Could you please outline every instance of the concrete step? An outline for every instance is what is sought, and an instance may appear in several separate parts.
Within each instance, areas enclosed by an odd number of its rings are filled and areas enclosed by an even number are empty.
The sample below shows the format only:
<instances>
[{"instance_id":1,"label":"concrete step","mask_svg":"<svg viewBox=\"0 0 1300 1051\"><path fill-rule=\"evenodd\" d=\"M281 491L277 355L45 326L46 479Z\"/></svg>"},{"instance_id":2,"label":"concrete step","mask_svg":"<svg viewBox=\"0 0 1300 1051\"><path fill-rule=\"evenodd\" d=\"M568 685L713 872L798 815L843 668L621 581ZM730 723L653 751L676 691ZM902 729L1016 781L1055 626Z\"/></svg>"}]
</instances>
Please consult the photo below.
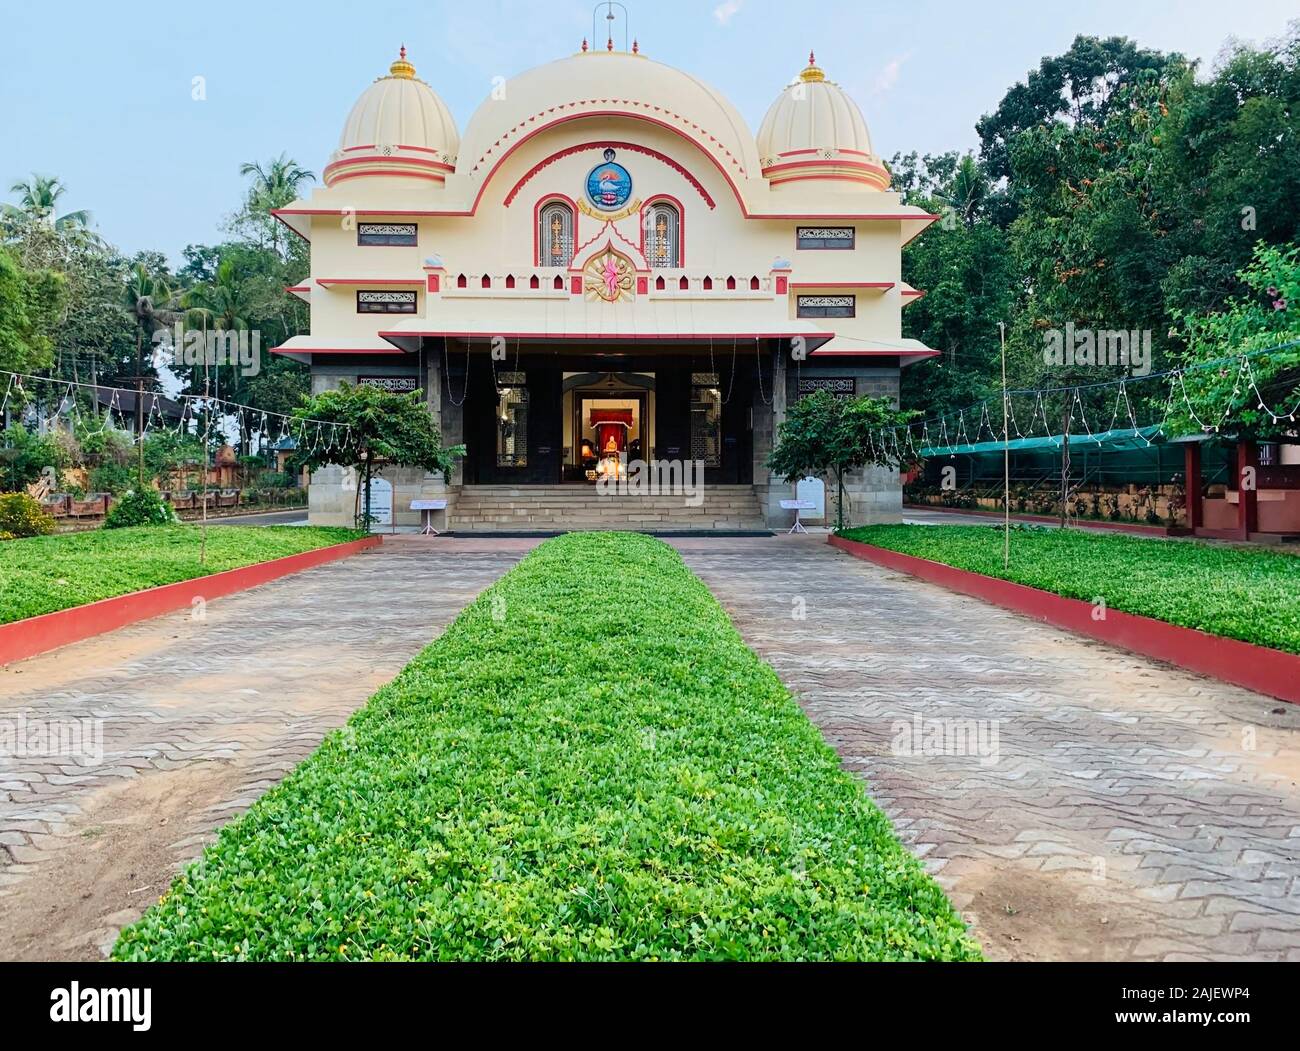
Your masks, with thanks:
<instances>
[{"instance_id":1,"label":"concrete step","mask_svg":"<svg viewBox=\"0 0 1300 1051\"><path fill-rule=\"evenodd\" d=\"M666 495L599 494L593 486L571 485L524 486L492 485L461 488L451 508L449 527L461 532L599 530L615 529L652 532L725 530L732 531L762 531L766 527L753 488L747 485L707 486L699 502L691 503L684 494Z\"/></svg>"}]
</instances>

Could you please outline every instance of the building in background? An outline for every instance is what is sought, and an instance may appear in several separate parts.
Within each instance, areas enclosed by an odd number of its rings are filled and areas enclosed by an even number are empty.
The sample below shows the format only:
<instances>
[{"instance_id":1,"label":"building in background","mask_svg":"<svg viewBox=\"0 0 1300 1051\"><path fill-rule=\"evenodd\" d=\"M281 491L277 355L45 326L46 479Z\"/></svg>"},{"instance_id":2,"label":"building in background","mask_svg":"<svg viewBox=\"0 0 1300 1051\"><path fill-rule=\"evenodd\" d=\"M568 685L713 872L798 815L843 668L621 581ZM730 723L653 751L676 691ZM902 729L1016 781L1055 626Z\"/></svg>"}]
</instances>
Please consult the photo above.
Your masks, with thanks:
<instances>
[{"instance_id":1,"label":"building in background","mask_svg":"<svg viewBox=\"0 0 1300 1051\"><path fill-rule=\"evenodd\" d=\"M311 306L311 331L274 349L311 366L314 393L347 382L423 391L449 445L464 442L468 453L452 479L392 468L395 522L418 523L411 499L446 498L451 528L472 530L549 525L542 509L565 496L590 519L606 514L583 490L626 458L703 462L706 508L657 520L660 528L747 528L790 524L778 502L793 491L763 466L788 403L813 389L897 397L900 368L936 352L901 335L901 312L920 292L901 281L901 248L937 217L899 202L856 103L810 59L806 68L779 92L755 137L732 103L700 79L610 41L506 80L479 108L461 134L446 106L403 52L355 103L318 189L275 214L311 244L311 277L291 290ZM852 518L858 522L898 520L902 497L896 470L870 469L851 479ZM311 479L311 520L323 524L351 522L356 493L347 471L327 467ZM610 507L610 524L637 524L638 512Z\"/></svg>"}]
</instances>

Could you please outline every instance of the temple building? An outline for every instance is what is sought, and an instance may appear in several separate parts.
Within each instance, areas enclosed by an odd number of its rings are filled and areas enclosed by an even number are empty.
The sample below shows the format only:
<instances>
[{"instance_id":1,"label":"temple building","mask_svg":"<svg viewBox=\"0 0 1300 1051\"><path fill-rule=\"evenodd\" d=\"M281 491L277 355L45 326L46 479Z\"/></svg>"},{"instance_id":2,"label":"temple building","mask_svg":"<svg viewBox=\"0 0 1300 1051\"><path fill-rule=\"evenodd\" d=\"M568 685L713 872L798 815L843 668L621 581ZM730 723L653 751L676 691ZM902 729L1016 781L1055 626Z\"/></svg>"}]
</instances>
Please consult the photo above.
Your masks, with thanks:
<instances>
[{"instance_id":1,"label":"temple building","mask_svg":"<svg viewBox=\"0 0 1300 1051\"><path fill-rule=\"evenodd\" d=\"M732 104L704 81L609 40L500 83L461 131L435 89L419 77L406 51L358 98L314 193L274 213L310 244L310 278L289 291L311 304L311 330L273 350L310 365L315 393L347 382L423 391L448 445L465 443L467 454L451 478L396 467L385 471L396 525L420 522L411 500L446 499L449 527L459 531L541 530L585 526L672 529L757 529L789 526L792 488L765 468L776 430L792 400L814 390L897 397L900 368L937 352L901 335L901 311L922 292L901 281L901 247L937 217L899 202L857 104L810 59L780 92L755 135ZM704 501L596 499L597 483L638 460L695 462L703 468ZM851 517L857 523L898 520L902 497L896 470L868 469L850 480ZM351 472L333 466L316 472L309 491L312 523L351 523L357 492Z\"/></svg>"}]
</instances>

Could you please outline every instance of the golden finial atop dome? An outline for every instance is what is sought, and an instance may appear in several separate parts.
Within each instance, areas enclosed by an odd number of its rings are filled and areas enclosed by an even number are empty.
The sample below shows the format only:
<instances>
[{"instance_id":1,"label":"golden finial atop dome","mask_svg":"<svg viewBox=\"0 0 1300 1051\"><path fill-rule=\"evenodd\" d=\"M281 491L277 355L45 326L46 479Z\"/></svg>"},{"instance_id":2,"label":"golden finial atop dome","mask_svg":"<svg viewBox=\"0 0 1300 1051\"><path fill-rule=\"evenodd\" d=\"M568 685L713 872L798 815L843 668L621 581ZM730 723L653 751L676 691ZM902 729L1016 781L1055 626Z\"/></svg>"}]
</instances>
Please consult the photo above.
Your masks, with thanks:
<instances>
[{"instance_id":1,"label":"golden finial atop dome","mask_svg":"<svg viewBox=\"0 0 1300 1051\"><path fill-rule=\"evenodd\" d=\"M399 56L398 60L394 61L390 67L390 76L406 79L415 79L415 66L406 60L406 47L402 45L399 52Z\"/></svg>"},{"instance_id":2,"label":"golden finial atop dome","mask_svg":"<svg viewBox=\"0 0 1300 1051\"><path fill-rule=\"evenodd\" d=\"M825 80L825 75L823 70L817 67L814 52L810 51L809 58L809 65L800 73L800 79L804 82L819 82Z\"/></svg>"}]
</instances>

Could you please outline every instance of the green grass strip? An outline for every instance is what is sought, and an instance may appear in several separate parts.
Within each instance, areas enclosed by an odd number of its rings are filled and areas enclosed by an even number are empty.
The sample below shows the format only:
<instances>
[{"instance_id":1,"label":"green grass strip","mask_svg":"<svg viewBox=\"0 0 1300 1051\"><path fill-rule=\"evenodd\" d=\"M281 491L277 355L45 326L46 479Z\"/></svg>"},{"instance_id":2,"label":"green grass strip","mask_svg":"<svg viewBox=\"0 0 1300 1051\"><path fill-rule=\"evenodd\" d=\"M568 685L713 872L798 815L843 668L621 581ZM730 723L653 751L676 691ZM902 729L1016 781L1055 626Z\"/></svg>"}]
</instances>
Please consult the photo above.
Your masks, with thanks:
<instances>
[{"instance_id":1,"label":"green grass strip","mask_svg":"<svg viewBox=\"0 0 1300 1051\"><path fill-rule=\"evenodd\" d=\"M719 604L670 547L649 537L610 533L561 536L542 545L462 612L455 622L289 776L234 822L139 922L123 931L113 953L118 960L332 960L977 959L980 953L951 906L777 678L742 641Z\"/></svg>"},{"instance_id":2,"label":"green grass strip","mask_svg":"<svg viewBox=\"0 0 1300 1051\"><path fill-rule=\"evenodd\" d=\"M1001 527L882 525L845 530L843 537L1090 602L1101 598L1114 609L1294 653L1300 653L1300 560L1292 553L1183 540L1165 540L1070 530L1021 527L1012 528L1010 570L1003 569L1003 540Z\"/></svg>"},{"instance_id":3,"label":"green grass strip","mask_svg":"<svg viewBox=\"0 0 1300 1051\"><path fill-rule=\"evenodd\" d=\"M206 565L200 563L200 526L181 524L81 532L0 542L0 624L7 623L141 590L266 561L356 539L363 535L351 529L311 527L212 526L208 530Z\"/></svg>"}]
</instances>

